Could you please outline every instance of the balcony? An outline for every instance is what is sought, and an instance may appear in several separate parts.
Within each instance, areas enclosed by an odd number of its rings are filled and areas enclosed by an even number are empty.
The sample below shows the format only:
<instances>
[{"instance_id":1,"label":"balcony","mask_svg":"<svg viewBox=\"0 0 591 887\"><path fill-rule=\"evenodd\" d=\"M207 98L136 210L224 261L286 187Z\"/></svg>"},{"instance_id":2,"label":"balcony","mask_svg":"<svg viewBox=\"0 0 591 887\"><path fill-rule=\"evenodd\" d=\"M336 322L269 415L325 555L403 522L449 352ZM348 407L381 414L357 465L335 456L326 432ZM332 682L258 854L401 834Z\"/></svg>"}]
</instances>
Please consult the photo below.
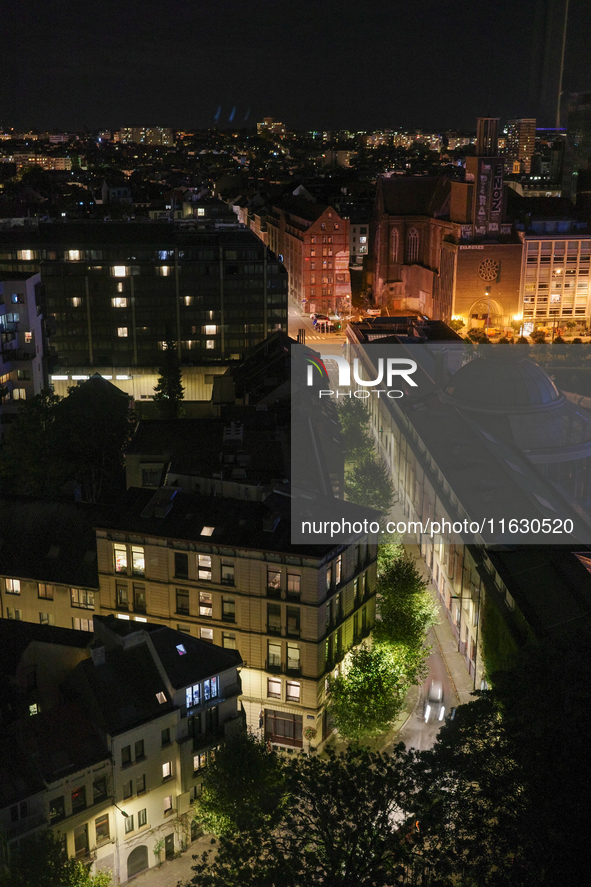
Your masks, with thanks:
<instances>
[{"instance_id":1,"label":"balcony","mask_svg":"<svg viewBox=\"0 0 591 887\"><path fill-rule=\"evenodd\" d=\"M281 599L281 589L273 586L266 586L266 594L268 598Z\"/></svg>"},{"instance_id":2,"label":"balcony","mask_svg":"<svg viewBox=\"0 0 591 887\"><path fill-rule=\"evenodd\" d=\"M265 661L265 670L271 673L281 673L283 670L283 663L279 660L274 658Z\"/></svg>"},{"instance_id":3,"label":"balcony","mask_svg":"<svg viewBox=\"0 0 591 887\"><path fill-rule=\"evenodd\" d=\"M280 624L272 623L267 623L267 633L269 634L276 635L280 636L282 633L282 629Z\"/></svg>"},{"instance_id":4,"label":"balcony","mask_svg":"<svg viewBox=\"0 0 591 887\"><path fill-rule=\"evenodd\" d=\"M302 669L300 664L296 665L290 665L288 662L285 672L286 675L292 677L301 677L302 673Z\"/></svg>"}]
</instances>

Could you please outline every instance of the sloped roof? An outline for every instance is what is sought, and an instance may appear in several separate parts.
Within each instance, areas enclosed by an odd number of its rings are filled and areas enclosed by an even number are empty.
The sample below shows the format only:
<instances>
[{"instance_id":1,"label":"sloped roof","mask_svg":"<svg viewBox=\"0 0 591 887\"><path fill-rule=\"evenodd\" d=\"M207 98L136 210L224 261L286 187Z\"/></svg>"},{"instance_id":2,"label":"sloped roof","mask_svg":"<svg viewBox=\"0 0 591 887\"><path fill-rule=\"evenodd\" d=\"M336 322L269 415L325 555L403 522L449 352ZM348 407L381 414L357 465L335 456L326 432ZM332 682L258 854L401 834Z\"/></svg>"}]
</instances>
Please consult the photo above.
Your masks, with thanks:
<instances>
[{"instance_id":1,"label":"sloped roof","mask_svg":"<svg viewBox=\"0 0 591 887\"><path fill-rule=\"evenodd\" d=\"M450 192L450 182L446 177L422 176L392 176L387 178L381 177L378 185L383 203L383 210L387 215L400 216L429 216L440 214Z\"/></svg>"},{"instance_id":2,"label":"sloped roof","mask_svg":"<svg viewBox=\"0 0 591 887\"><path fill-rule=\"evenodd\" d=\"M0 675L14 675L18 667L23 654L32 642L38 642L73 647L79 649L86 649L92 641L92 636L89 632L16 620L0 619Z\"/></svg>"},{"instance_id":3,"label":"sloped roof","mask_svg":"<svg viewBox=\"0 0 591 887\"><path fill-rule=\"evenodd\" d=\"M65 501L19 497L1 497L0 502L0 574L46 582L93 588L98 588L98 575L96 559L96 542L93 526L97 513L97 507Z\"/></svg>"}]
</instances>

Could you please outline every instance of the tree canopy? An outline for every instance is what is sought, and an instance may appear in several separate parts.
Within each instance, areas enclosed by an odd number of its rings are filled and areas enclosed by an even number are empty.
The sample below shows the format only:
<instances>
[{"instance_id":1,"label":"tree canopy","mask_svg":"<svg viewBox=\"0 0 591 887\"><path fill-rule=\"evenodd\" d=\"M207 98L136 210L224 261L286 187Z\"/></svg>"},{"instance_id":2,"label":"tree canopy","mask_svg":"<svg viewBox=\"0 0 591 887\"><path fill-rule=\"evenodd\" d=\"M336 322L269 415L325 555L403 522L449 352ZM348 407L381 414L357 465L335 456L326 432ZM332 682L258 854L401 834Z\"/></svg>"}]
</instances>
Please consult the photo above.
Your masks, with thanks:
<instances>
[{"instance_id":1,"label":"tree canopy","mask_svg":"<svg viewBox=\"0 0 591 887\"><path fill-rule=\"evenodd\" d=\"M182 384L182 372L179 359L177 354L176 343L168 339L164 353L164 361L159 370L160 375L157 384L154 389L155 394L153 399L156 404L160 414L164 418L180 418L184 413L181 403L184 397L184 388Z\"/></svg>"},{"instance_id":2,"label":"tree canopy","mask_svg":"<svg viewBox=\"0 0 591 887\"><path fill-rule=\"evenodd\" d=\"M253 826L240 832L222 836L215 844L215 850L206 852L197 863L191 884L197 887L299 887L303 885L329 885L335 887L385 887L398 882L412 860L415 848L404 840L404 828L414 804L413 757L400 746L390 755L374 754L362 749L350 749L340 755L331 750L323 757L303 755L281 760L281 773L287 799L273 824L255 822Z\"/></svg>"},{"instance_id":3,"label":"tree canopy","mask_svg":"<svg viewBox=\"0 0 591 887\"><path fill-rule=\"evenodd\" d=\"M61 838L50 831L42 831L23 841L15 856L10 858L9 871L0 874L0 887L108 887L111 883L111 875L107 872L100 872L93 876L81 862L68 857Z\"/></svg>"}]
</instances>

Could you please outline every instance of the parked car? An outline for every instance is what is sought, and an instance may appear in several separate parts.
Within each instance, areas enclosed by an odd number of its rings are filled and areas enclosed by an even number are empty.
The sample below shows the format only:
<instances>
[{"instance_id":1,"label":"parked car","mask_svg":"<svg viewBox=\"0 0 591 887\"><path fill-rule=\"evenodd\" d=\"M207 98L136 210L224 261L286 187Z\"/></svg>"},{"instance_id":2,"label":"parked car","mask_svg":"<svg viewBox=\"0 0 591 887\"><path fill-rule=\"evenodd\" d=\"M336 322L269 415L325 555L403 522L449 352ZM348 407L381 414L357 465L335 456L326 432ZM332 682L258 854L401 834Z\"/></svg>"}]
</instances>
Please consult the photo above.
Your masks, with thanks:
<instances>
[{"instance_id":1,"label":"parked car","mask_svg":"<svg viewBox=\"0 0 591 887\"><path fill-rule=\"evenodd\" d=\"M315 313L310 316L314 325L319 321L329 321L330 318L326 315L318 313Z\"/></svg>"},{"instance_id":2,"label":"parked car","mask_svg":"<svg viewBox=\"0 0 591 887\"><path fill-rule=\"evenodd\" d=\"M432 721L443 722L445 715L445 711L443 689L442 684L437 681L432 681L430 685L424 707L424 719L426 723Z\"/></svg>"}]
</instances>

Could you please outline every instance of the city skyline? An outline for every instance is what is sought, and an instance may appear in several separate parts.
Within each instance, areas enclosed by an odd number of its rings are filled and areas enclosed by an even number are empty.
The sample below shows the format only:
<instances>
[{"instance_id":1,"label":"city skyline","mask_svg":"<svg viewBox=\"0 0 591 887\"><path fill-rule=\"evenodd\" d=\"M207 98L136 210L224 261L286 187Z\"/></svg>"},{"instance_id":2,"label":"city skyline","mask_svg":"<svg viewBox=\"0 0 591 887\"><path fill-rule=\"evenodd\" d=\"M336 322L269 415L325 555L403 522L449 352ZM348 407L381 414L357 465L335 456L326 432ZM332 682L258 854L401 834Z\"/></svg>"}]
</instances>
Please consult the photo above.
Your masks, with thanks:
<instances>
[{"instance_id":1,"label":"city skyline","mask_svg":"<svg viewBox=\"0 0 591 887\"><path fill-rule=\"evenodd\" d=\"M308 4L298 0L287 9L261 0L256 10L228 0L211 7L189 8L173 0L164 16L153 0L141 5L131 2L123 9L106 0L84 10L65 0L49 8L41 4L7 11L5 23L7 76L0 88L0 120L4 126L71 129L117 127L130 120L156 119L177 128L250 124L270 114L295 129L376 129L386 126L429 128L468 127L479 113L503 117L536 116L531 87L535 58L542 49L534 38L541 7L535 0L526 0L517 6L505 0L476 9L465 0L455 5L452 15L431 0L420 0L410 9L399 3L388 5L327 2L311 16ZM591 65L584 51L584 37L591 25L591 10L573 0L570 5L563 85L564 92L585 90L591 81Z\"/></svg>"}]
</instances>

